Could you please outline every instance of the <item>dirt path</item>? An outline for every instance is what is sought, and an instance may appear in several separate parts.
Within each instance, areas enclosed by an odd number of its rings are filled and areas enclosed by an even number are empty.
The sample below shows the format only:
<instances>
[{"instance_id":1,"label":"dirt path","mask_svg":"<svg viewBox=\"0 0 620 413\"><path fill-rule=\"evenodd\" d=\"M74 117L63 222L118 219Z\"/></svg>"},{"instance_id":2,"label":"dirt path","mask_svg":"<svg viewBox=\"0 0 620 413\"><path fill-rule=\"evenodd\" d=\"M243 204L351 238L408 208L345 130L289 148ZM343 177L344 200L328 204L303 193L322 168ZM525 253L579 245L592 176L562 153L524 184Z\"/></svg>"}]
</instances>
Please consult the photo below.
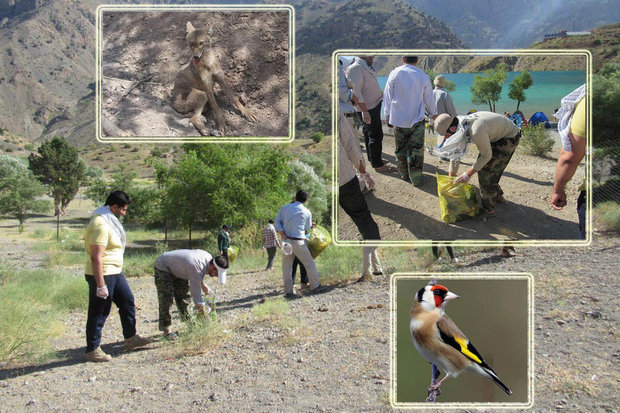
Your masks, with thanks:
<instances>
[{"instance_id":1,"label":"dirt path","mask_svg":"<svg viewBox=\"0 0 620 413\"><path fill-rule=\"evenodd\" d=\"M292 328L265 321L255 323L247 310L261 301L281 294L281 280L277 268L275 273L230 271L229 284L216 287L219 318L225 326L225 339L219 347L202 355L175 359L173 347L158 343L143 351L128 353L122 351L119 321L113 313L104 330L103 346L114 356L113 362L103 365L82 363L84 312L74 312L67 317L65 333L54 343L61 357L41 365L4 366L0 373L0 411L206 411L366 412L389 411L390 382L389 277L378 277L375 281L335 287L325 293L290 302ZM495 272L531 272L535 278L535 411L617 412L620 349L618 324L619 290L620 239L597 236L592 246L585 248L522 248L514 259L500 259L498 249L460 254L458 268L444 263L434 264L428 271ZM153 337L157 335L157 300L152 278L129 279L136 298L139 333ZM423 268L397 268L396 271L419 271Z\"/></svg>"},{"instance_id":2,"label":"dirt path","mask_svg":"<svg viewBox=\"0 0 620 413\"><path fill-rule=\"evenodd\" d=\"M548 205L554 179L556 158L547 159L525 155L522 148L518 148L506 170L500 183L505 193L506 203L497 205L495 217L484 220L471 219L447 225L441 219L435 174L448 175L448 162L441 161L438 157L425 152L424 183L418 189L409 183L401 180L398 173L371 173L376 183L376 190L366 196L369 208L379 226L383 240L399 241L408 240L500 240L504 239L519 240L565 240L578 238L576 206L577 190L584 174L582 165L568 187L568 204L563 211L555 211ZM338 237L343 240L360 239L359 233L347 215L339 208ZM393 130L384 127L383 155L395 166ZM473 164L477 155L477 151L473 145L461 164L460 172ZM557 143L552 152L553 157L560 151ZM430 134L426 134L427 144L435 138ZM478 180L475 176L470 183L478 187Z\"/></svg>"},{"instance_id":3,"label":"dirt path","mask_svg":"<svg viewBox=\"0 0 620 413\"><path fill-rule=\"evenodd\" d=\"M227 80L232 89L258 118L256 123L250 122L242 116L217 85L216 100L222 111L231 136L288 136L289 104L288 47L288 12L189 12L183 11L159 13L146 11L134 12L109 11L104 13L103 24L102 113L113 126L109 129L127 136L199 136L198 132L185 116L174 111L168 102L176 73L190 61L191 53L185 41L187 21L191 21L196 28L208 27L212 29L213 48L226 75ZM205 109L205 114L208 128L215 134L219 133L211 110Z\"/></svg>"}]
</instances>

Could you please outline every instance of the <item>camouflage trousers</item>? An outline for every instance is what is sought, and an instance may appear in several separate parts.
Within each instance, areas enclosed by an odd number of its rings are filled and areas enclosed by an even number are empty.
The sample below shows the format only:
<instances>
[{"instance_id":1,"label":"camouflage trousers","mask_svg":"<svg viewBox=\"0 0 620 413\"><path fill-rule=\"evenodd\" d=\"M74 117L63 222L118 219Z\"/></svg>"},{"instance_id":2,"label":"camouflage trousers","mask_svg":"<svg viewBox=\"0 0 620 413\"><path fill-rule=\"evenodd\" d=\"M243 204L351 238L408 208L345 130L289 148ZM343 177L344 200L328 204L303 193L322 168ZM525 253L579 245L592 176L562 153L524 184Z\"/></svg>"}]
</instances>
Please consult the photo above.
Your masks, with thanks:
<instances>
[{"instance_id":1,"label":"camouflage trousers","mask_svg":"<svg viewBox=\"0 0 620 413\"><path fill-rule=\"evenodd\" d=\"M478 178L481 191L482 203L482 211L487 212L492 211L495 207L497 199L504 195L499 183L502 175L513 155L520 141L521 133L513 138L504 138L498 141L491 143L492 153L492 158L483 167L478 173Z\"/></svg>"},{"instance_id":2,"label":"camouflage trousers","mask_svg":"<svg viewBox=\"0 0 620 413\"><path fill-rule=\"evenodd\" d=\"M414 186L419 186L422 182L422 173L424 161L424 122L422 121L415 124L410 128L406 128L394 127L395 143L395 153L397 160L397 166L402 179L410 181Z\"/></svg>"},{"instance_id":3,"label":"camouflage trousers","mask_svg":"<svg viewBox=\"0 0 620 413\"><path fill-rule=\"evenodd\" d=\"M170 327L171 323L171 316L170 311L173 301L175 302L180 318L184 320L188 318L189 290L189 284L188 280L183 279L176 277L170 273L155 268L155 274L154 278L158 296L159 308L159 330L164 331Z\"/></svg>"}]
</instances>

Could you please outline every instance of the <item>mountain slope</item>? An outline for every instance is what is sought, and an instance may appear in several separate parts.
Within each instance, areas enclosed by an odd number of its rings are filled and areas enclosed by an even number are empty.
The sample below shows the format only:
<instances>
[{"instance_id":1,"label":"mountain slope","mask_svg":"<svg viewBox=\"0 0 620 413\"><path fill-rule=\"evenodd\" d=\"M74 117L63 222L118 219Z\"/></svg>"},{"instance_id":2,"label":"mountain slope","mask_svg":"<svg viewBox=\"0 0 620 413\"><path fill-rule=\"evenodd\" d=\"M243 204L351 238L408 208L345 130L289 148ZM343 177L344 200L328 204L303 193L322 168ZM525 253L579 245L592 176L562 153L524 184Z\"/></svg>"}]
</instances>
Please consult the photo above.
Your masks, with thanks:
<instances>
[{"instance_id":1,"label":"mountain slope","mask_svg":"<svg viewBox=\"0 0 620 413\"><path fill-rule=\"evenodd\" d=\"M304 135L317 131L328 133L331 127L331 54L338 49L404 49L463 48L462 44L445 24L416 10L402 0L354 0L330 5L323 5L321 12L316 18L308 20L302 27L298 27L296 36L297 82L297 119L298 130ZM378 71L388 59L377 59L375 66Z\"/></svg>"},{"instance_id":2,"label":"mountain slope","mask_svg":"<svg viewBox=\"0 0 620 413\"><path fill-rule=\"evenodd\" d=\"M620 9L616 0L524 0L517 2L487 0L407 0L412 6L425 13L430 14L447 23L469 48L516 48L525 47L543 38L544 34L558 32L562 30L581 31L620 21Z\"/></svg>"}]
</instances>

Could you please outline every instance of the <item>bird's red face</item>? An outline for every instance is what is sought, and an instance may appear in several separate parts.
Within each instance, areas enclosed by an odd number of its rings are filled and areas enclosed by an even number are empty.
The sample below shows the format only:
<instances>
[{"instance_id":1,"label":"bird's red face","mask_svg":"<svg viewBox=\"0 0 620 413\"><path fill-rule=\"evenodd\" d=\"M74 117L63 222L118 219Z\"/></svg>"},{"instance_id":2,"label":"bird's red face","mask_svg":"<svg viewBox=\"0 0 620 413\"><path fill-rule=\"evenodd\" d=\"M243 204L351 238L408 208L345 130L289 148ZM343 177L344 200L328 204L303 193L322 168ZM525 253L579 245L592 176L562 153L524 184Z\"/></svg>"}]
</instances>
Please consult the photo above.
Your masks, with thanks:
<instances>
[{"instance_id":1,"label":"bird's red face","mask_svg":"<svg viewBox=\"0 0 620 413\"><path fill-rule=\"evenodd\" d=\"M459 298L459 296L450 292L445 286L437 284L431 287L430 290L433 294L434 302L436 307L439 308L444 304L444 302Z\"/></svg>"}]
</instances>

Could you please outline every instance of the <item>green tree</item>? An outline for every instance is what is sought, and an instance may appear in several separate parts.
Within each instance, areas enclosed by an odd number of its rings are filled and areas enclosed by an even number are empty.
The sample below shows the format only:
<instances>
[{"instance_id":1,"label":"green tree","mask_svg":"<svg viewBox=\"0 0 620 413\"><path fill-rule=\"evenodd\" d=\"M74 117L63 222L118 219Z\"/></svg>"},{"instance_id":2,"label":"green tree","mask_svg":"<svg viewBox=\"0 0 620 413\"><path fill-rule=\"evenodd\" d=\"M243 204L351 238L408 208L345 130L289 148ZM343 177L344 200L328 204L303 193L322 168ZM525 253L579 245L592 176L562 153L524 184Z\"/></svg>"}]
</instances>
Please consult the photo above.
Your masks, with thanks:
<instances>
[{"instance_id":1,"label":"green tree","mask_svg":"<svg viewBox=\"0 0 620 413\"><path fill-rule=\"evenodd\" d=\"M593 112L592 117L592 123L595 129L593 136L593 143L595 147L618 146L618 132L620 129L620 99L620 64L613 64L607 63L601 69L593 78L592 87L593 85L592 96L593 100L592 105Z\"/></svg>"},{"instance_id":2,"label":"green tree","mask_svg":"<svg viewBox=\"0 0 620 413\"><path fill-rule=\"evenodd\" d=\"M161 209L163 217L168 223L180 225L189 230L191 243L191 230L200 227L211 229L217 228L224 222L238 228L250 222L264 221L274 217L280 206L289 201L292 195L287 186L289 169L287 163L291 156L282 149L267 145L214 145L188 145L184 147L186 154L177 164L167 167L160 164L156 169L157 182L162 191Z\"/></svg>"},{"instance_id":3,"label":"green tree","mask_svg":"<svg viewBox=\"0 0 620 413\"><path fill-rule=\"evenodd\" d=\"M329 202L328 200L329 194L324 182L315 172L312 167L303 162L297 161L293 161L290 165L290 169L288 179L288 193L295 194L298 190L302 189L308 192L308 201L306 206L312 213L314 221L323 225L328 223L328 218L327 213L329 209Z\"/></svg>"},{"instance_id":4,"label":"green tree","mask_svg":"<svg viewBox=\"0 0 620 413\"><path fill-rule=\"evenodd\" d=\"M20 226L25 222L27 216L32 213L45 213L50 209L50 205L49 201L40 198L47 193L47 189L34 177L24 162L17 158L6 156L0 156L0 214L8 215L16 218L19 222Z\"/></svg>"},{"instance_id":5,"label":"green tree","mask_svg":"<svg viewBox=\"0 0 620 413\"><path fill-rule=\"evenodd\" d=\"M508 96L509 98L517 101L516 111L520 110L519 109L520 103L526 101L525 90L533 85L533 80L531 74L527 71L523 71L520 75L516 76L510 84L509 87L509 92Z\"/></svg>"},{"instance_id":6,"label":"green tree","mask_svg":"<svg viewBox=\"0 0 620 413\"><path fill-rule=\"evenodd\" d=\"M29 166L36 178L42 183L48 187L49 193L53 200L55 216L60 216L68 205L74 198L85 179L85 172L86 168L84 163L78 156L78 151L72 147L62 138L56 137L51 140L45 141L38 149L38 153L33 153L29 155Z\"/></svg>"},{"instance_id":7,"label":"green tree","mask_svg":"<svg viewBox=\"0 0 620 413\"><path fill-rule=\"evenodd\" d=\"M136 223L149 225L161 222L156 212L160 199L156 185L141 185L136 183L137 173L133 170L126 167L120 167L116 172L111 175L111 180L107 181L100 177L93 178L88 183L86 187L85 194L88 198L93 200L97 205L103 205L108 196L112 191L119 190L123 191L129 195L131 203L123 222L129 224Z\"/></svg>"},{"instance_id":8,"label":"green tree","mask_svg":"<svg viewBox=\"0 0 620 413\"><path fill-rule=\"evenodd\" d=\"M472 103L479 105L488 103L490 112L495 112L495 104L500 99L502 88L507 76L505 64L499 64L495 68L484 71L484 75L475 75L473 84L470 88L472 95Z\"/></svg>"}]
</instances>

